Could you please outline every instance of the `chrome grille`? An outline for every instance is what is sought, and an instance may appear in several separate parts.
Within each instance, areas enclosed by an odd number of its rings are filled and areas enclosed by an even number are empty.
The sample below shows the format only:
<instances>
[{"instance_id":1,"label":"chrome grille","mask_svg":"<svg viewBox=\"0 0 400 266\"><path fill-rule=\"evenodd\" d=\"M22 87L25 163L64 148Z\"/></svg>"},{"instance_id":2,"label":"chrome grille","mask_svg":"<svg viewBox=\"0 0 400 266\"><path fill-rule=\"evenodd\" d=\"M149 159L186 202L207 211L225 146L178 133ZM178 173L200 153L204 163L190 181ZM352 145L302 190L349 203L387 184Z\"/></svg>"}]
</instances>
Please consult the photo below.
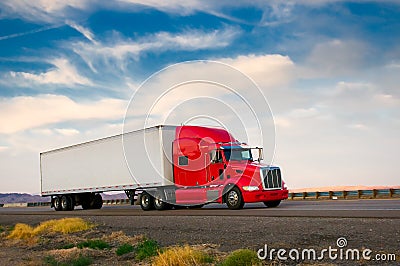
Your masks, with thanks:
<instances>
[{"instance_id":1,"label":"chrome grille","mask_svg":"<svg viewBox=\"0 0 400 266\"><path fill-rule=\"evenodd\" d=\"M281 189L282 187L282 183L281 172L279 168L277 169L264 169L261 171L263 175L264 188L267 189Z\"/></svg>"}]
</instances>

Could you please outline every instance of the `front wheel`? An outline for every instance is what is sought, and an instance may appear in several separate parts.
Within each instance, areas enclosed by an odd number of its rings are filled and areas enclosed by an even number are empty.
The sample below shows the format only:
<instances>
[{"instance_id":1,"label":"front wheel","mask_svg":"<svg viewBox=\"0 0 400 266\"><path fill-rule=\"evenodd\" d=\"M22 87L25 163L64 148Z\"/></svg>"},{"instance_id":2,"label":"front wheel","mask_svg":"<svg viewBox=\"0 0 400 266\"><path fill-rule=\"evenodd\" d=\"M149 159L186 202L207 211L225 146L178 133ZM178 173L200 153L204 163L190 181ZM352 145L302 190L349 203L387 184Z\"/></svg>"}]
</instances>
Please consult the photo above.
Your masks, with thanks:
<instances>
[{"instance_id":1,"label":"front wheel","mask_svg":"<svg viewBox=\"0 0 400 266\"><path fill-rule=\"evenodd\" d=\"M270 207L268 208L272 208L276 207L280 204L281 200L278 200L274 201L269 201L263 202L265 206Z\"/></svg>"},{"instance_id":2,"label":"front wheel","mask_svg":"<svg viewBox=\"0 0 400 266\"><path fill-rule=\"evenodd\" d=\"M244 205L244 202L241 191L240 190L238 187L233 187L226 195L226 203L229 209L235 210L242 209Z\"/></svg>"},{"instance_id":3,"label":"front wheel","mask_svg":"<svg viewBox=\"0 0 400 266\"><path fill-rule=\"evenodd\" d=\"M154 199L150 194L145 191L144 190L141 194L140 199L140 205L142 209L142 210L147 211L154 209Z\"/></svg>"}]
</instances>

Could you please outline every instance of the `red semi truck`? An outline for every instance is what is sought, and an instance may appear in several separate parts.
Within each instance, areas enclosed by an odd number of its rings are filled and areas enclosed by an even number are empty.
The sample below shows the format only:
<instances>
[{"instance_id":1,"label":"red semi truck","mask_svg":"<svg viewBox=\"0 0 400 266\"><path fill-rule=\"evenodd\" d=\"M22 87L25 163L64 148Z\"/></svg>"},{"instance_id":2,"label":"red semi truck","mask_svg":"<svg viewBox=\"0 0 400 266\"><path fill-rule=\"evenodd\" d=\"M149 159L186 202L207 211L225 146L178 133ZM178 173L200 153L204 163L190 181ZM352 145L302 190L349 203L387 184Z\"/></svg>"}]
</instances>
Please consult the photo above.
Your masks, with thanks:
<instances>
[{"instance_id":1,"label":"red semi truck","mask_svg":"<svg viewBox=\"0 0 400 266\"><path fill-rule=\"evenodd\" d=\"M41 153L41 180L42 196L52 196L52 206L57 210L71 210L80 204L85 209L98 208L102 207L101 192L124 190L133 205L135 192L140 191L139 204L143 210L180 208L180 206L199 207L209 203L224 203L231 209L242 209L245 203L263 202L267 207L277 207L281 201L288 198L288 191L282 178L280 167L261 164L263 152L259 147L252 148L238 141L226 130L221 128L194 126L166 126L162 125L54 150ZM257 154L257 161L252 157Z\"/></svg>"}]
</instances>

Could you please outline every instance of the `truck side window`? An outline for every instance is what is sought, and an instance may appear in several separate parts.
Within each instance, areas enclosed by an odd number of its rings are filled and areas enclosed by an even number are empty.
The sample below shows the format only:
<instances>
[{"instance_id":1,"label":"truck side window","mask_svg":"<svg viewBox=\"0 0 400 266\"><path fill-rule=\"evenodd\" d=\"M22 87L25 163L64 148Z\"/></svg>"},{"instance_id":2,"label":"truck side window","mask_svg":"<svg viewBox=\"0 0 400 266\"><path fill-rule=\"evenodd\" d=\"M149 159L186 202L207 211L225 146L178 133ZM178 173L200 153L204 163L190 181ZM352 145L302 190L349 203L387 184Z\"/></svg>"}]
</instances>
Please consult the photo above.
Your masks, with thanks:
<instances>
[{"instance_id":1,"label":"truck side window","mask_svg":"<svg viewBox=\"0 0 400 266\"><path fill-rule=\"evenodd\" d=\"M185 166L188 165L188 157L186 156L179 156L178 160L178 164L181 166Z\"/></svg>"},{"instance_id":2,"label":"truck side window","mask_svg":"<svg viewBox=\"0 0 400 266\"><path fill-rule=\"evenodd\" d=\"M211 150L209 154L210 156L210 162L213 163L215 162L216 156L216 150L212 150L212 152Z\"/></svg>"},{"instance_id":3,"label":"truck side window","mask_svg":"<svg viewBox=\"0 0 400 266\"><path fill-rule=\"evenodd\" d=\"M218 163L222 163L223 162L222 155L220 150L218 150L216 156L216 162Z\"/></svg>"},{"instance_id":4,"label":"truck side window","mask_svg":"<svg viewBox=\"0 0 400 266\"><path fill-rule=\"evenodd\" d=\"M221 151L219 150L212 150L210 153L210 159L211 163L221 163L223 161L222 158Z\"/></svg>"}]
</instances>

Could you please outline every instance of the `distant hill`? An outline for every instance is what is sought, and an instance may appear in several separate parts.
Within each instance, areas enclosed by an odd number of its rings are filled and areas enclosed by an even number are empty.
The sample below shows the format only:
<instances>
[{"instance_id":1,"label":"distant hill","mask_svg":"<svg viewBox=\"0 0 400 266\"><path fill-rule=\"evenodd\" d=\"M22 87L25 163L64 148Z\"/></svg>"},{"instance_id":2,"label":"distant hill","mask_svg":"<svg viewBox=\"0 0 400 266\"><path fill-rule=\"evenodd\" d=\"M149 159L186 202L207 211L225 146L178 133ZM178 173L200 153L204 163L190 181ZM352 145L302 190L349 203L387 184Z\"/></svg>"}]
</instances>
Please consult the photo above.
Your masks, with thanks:
<instances>
[{"instance_id":1,"label":"distant hill","mask_svg":"<svg viewBox=\"0 0 400 266\"><path fill-rule=\"evenodd\" d=\"M25 193L22 194L18 193L7 193L3 194L0 194L0 204L9 203L19 203L38 202L49 202L50 200L50 198L46 197L42 197L38 195L33 195Z\"/></svg>"},{"instance_id":2,"label":"distant hill","mask_svg":"<svg viewBox=\"0 0 400 266\"><path fill-rule=\"evenodd\" d=\"M39 195L33 195L25 193L7 193L1 194L0 192L0 204L9 203L21 203L42 202L50 202L50 197L42 197ZM103 192L102 196L103 200L120 199L125 199L127 198L125 194L126 193L110 194L104 194Z\"/></svg>"}]
</instances>

